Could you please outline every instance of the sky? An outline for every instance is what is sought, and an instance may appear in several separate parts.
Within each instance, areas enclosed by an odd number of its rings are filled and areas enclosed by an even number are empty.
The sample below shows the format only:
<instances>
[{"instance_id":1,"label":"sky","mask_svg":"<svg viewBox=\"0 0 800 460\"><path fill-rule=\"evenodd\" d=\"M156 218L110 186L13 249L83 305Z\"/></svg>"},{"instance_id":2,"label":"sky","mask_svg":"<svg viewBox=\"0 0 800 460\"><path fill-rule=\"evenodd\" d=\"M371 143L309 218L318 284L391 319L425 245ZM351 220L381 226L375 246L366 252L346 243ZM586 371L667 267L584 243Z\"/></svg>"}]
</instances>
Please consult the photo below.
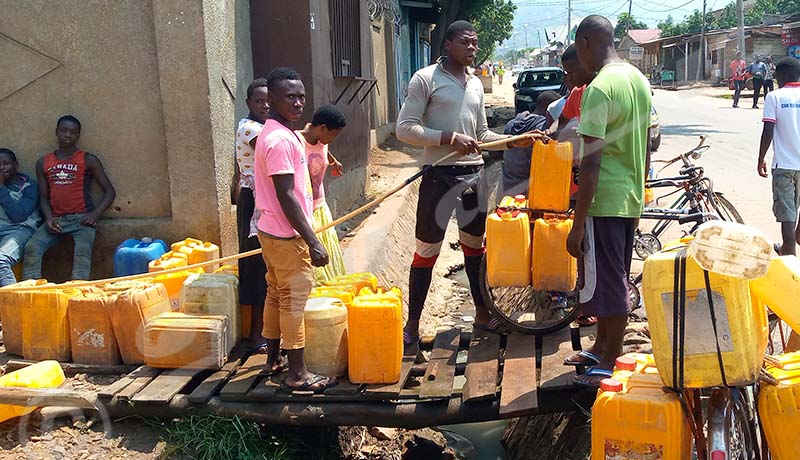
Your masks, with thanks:
<instances>
[{"instance_id":1,"label":"sky","mask_svg":"<svg viewBox=\"0 0 800 460\"><path fill-rule=\"evenodd\" d=\"M499 51L513 48L515 40L517 49L525 47L526 23L528 46L538 47L540 33L544 44L544 29L553 30L557 27L565 25L567 21L567 0L512 0L517 6L514 28L516 35L499 47ZM703 0L659 0L655 2L651 0L632 0L632 14L637 20L645 22L650 28L656 28L657 24L671 14L677 22L697 9L702 11ZM583 17L593 14L600 14L610 18L615 24L617 15L628 12L629 0L572 0L573 23L576 17ZM721 9L732 0L706 0L708 11Z\"/></svg>"}]
</instances>

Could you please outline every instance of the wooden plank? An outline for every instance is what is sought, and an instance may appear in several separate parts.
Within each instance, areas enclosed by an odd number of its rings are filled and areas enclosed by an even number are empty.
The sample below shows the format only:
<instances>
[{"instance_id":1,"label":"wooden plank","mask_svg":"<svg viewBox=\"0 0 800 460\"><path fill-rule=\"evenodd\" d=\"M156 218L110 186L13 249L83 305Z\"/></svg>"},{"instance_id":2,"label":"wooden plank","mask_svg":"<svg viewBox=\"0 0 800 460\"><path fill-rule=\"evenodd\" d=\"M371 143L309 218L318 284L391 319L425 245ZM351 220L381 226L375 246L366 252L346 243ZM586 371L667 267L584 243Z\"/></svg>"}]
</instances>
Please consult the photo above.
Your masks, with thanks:
<instances>
[{"instance_id":1,"label":"wooden plank","mask_svg":"<svg viewBox=\"0 0 800 460\"><path fill-rule=\"evenodd\" d=\"M539 391L553 391L574 388L573 381L577 369L573 366L565 366L562 361L575 353L569 329L563 329L544 337L542 352ZM591 346L593 339L595 328L581 328L581 346L585 349Z\"/></svg>"},{"instance_id":2,"label":"wooden plank","mask_svg":"<svg viewBox=\"0 0 800 460\"><path fill-rule=\"evenodd\" d=\"M114 375L127 374L135 370L140 366L134 365L126 365L122 364L116 365L85 364L77 363L60 363L61 367L65 374L69 375L82 374L109 375ZM19 359L12 359L7 362L6 367L7 372L15 371L29 366L38 362L38 361Z\"/></svg>"},{"instance_id":3,"label":"wooden plank","mask_svg":"<svg viewBox=\"0 0 800 460\"><path fill-rule=\"evenodd\" d=\"M197 375L204 371L201 369L172 369L164 371L132 398L134 402L167 403L187 385Z\"/></svg>"},{"instance_id":4,"label":"wooden plank","mask_svg":"<svg viewBox=\"0 0 800 460\"><path fill-rule=\"evenodd\" d=\"M161 369L157 369L148 367L143 367L133 381L123 389L117 393L115 397L121 400L130 400L139 391L146 386L161 373Z\"/></svg>"},{"instance_id":5,"label":"wooden plank","mask_svg":"<svg viewBox=\"0 0 800 460\"><path fill-rule=\"evenodd\" d=\"M241 363L241 359L236 359L225 364L220 370L215 372L208 377L189 394L187 398L190 403L205 403L225 384L231 375L235 373Z\"/></svg>"},{"instance_id":6,"label":"wooden plank","mask_svg":"<svg viewBox=\"0 0 800 460\"><path fill-rule=\"evenodd\" d=\"M126 375L107 387L103 388L97 392L98 396L102 398L110 398L133 382L137 376L147 368L146 366L141 366L136 369L127 375Z\"/></svg>"},{"instance_id":7,"label":"wooden plank","mask_svg":"<svg viewBox=\"0 0 800 460\"><path fill-rule=\"evenodd\" d=\"M465 372L466 383L463 389L463 398L464 402L484 399L496 395L499 366L500 335L483 330L475 330L472 339L468 354L468 360Z\"/></svg>"},{"instance_id":8,"label":"wooden plank","mask_svg":"<svg viewBox=\"0 0 800 460\"><path fill-rule=\"evenodd\" d=\"M84 408L95 408L95 403L97 398L95 394L91 392L49 388L4 387L0 387L0 404L31 407L62 406Z\"/></svg>"},{"instance_id":9,"label":"wooden plank","mask_svg":"<svg viewBox=\"0 0 800 460\"><path fill-rule=\"evenodd\" d=\"M340 395L341 396L356 396L360 394L363 388L363 384L357 384L350 382L348 378L343 377L338 380L338 384L334 387L326 389L323 393L324 395L329 396L333 395L334 396Z\"/></svg>"},{"instance_id":10,"label":"wooden plank","mask_svg":"<svg viewBox=\"0 0 800 460\"><path fill-rule=\"evenodd\" d=\"M434 343L434 347L431 353L429 365L420 387L419 394L421 398L448 398L452 395L453 385L455 374L456 358L459 346L460 330L456 329L451 329L438 332Z\"/></svg>"},{"instance_id":11,"label":"wooden plank","mask_svg":"<svg viewBox=\"0 0 800 460\"><path fill-rule=\"evenodd\" d=\"M280 388L285 377L277 375L267 378L263 379L252 389L246 394L245 400L264 401L273 399Z\"/></svg>"},{"instance_id":12,"label":"wooden plank","mask_svg":"<svg viewBox=\"0 0 800 460\"><path fill-rule=\"evenodd\" d=\"M531 335L512 334L508 336L506 345L500 402L499 414L509 416L538 408L538 401L536 383L536 337Z\"/></svg>"},{"instance_id":13,"label":"wooden plank","mask_svg":"<svg viewBox=\"0 0 800 460\"><path fill-rule=\"evenodd\" d=\"M386 400L390 399L397 398L400 392L405 385L415 361L415 356L404 356L402 359L400 377L397 383L391 384L374 384L366 385L364 392L365 396L372 399L382 399Z\"/></svg>"},{"instance_id":14,"label":"wooden plank","mask_svg":"<svg viewBox=\"0 0 800 460\"><path fill-rule=\"evenodd\" d=\"M266 364L267 355L263 354L252 354L245 362L226 385L222 389L220 392L221 399L241 397L245 395L254 386L259 374Z\"/></svg>"}]
</instances>

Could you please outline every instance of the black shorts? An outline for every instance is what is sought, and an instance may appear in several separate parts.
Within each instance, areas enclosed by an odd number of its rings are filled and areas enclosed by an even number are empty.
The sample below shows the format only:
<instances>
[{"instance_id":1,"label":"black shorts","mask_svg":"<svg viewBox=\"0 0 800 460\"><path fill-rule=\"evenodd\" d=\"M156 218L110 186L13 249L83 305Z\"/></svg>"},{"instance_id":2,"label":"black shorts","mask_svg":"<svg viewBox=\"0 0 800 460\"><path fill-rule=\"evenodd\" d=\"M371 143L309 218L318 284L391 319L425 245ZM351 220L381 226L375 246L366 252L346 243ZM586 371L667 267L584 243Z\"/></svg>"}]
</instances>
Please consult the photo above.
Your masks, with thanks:
<instances>
[{"instance_id":1,"label":"black shorts","mask_svg":"<svg viewBox=\"0 0 800 460\"><path fill-rule=\"evenodd\" d=\"M580 302L584 314L588 316L605 317L621 316L629 314L628 287L628 279L632 258L633 242L637 219L616 217L596 217L588 216L586 222L585 235L583 245L584 256L578 262L579 273L582 284L580 292Z\"/></svg>"},{"instance_id":2,"label":"black shorts","mask_svg":"<svg viewBox=\"0 0 800 460\"><path fill-rule=\"evenodd\" d=\"M266 266L261 255L256 255L238 260L239 280L239 303L245 305L263 306L266 298L267 283L265 278L266 274ZM257 236L249 237L250 227L250 222L254 213L255 203L253 192L250 188L242 187L237 204L237 224L239 253L261 248Z\"/></svg>"},{"instance_id":3,"label":"black shorts","mask_svg":"<svg viewBox=\"0 0 800 460\"><path fill-rule=\"evenodd\" d=\"M417 254L424 259L438 256L448 223L455 210L456 217L460 231L460 240L465 249L482 250L486 223L488 200L488 192L482 165L474 166L443 166L430 169L423 176L419 191L416 221Z\"/></svg>"}]
</instances>

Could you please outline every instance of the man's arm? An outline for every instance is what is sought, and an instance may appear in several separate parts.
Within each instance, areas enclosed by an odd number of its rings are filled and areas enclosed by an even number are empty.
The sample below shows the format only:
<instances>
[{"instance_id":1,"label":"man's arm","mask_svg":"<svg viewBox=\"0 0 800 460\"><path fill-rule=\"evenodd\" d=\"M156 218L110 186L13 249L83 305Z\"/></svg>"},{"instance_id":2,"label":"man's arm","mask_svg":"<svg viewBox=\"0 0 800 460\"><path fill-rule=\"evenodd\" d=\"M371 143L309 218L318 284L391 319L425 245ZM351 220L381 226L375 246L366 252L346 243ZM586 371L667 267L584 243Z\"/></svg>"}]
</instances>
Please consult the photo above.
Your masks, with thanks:
<instances>
[{"instance_id":1,"label":"man's arm","mask_svg":"<svg viewBox=\"0 0 800 460\"><path fill-rule=\"evenodd\" d=\"M31 186L31 184L22 191L22 195L19 200L14 200L11 196L6 183L5 186L0 186L0 208L1 206L12 223L19 223L27 220L38 204L38 199L39 191L37 187Z\"/></svg>"},{"instance_id":2,"label":"man's arm","mask_svg":"<svg viewBox=\"0 0 800 460\"><path fill-rule=\"evenodd\" d=\"M294 174L281 174L271 176L281 208L288 221L308 245L313 266L317 267L326 266L329 262L329 256L306 218L294 193Z\"/></svg>"},{"instance_id":3,"label":"man's arm","mask_svg":"<svg viewBox=\"0 0 800 460\"><path fill-rule=\"evenodd\" d=\"M84 216L81 223L84 225L93 227L96 226L97 221L102 214L112 203L116 195L115 190L104 170L101 162L95 155L86 153L86 165L102 190L103 194L100 201L93 211Z\"/></svg>"},{"instance_id":4,"label":"man's arm","mask_svg":"<svg viewBox=\"0 0 800 460\"><path fill-rule=\"evenodd\" d=\"M587 215L597 190L601 161L601 154L604 143L604 139L583 136L583 155L579 169L580 184L578 190L574 212L574 223L567 240L567 251L576 258L584 254L582 246L585 234L585 224Z\"/></svg>"},{"instance_id":5,"label":"man's arm","mask_svg":"<svg viewBox=\"0 0 800 460\"><path fill-rule=\"evenodd\" d=\"M49 186L44 170L44 159L40 158L36 164L36 171L39 194L39 205L47 230L53 233L61 233L61 226L55 220L52 212L52 208L50 203Z\"/></svg>"},{"instance_id":6,"label":"man's arm","mask_svg":"<svg viewBox=\"0 0 800 460\"><path fill-rule=\"evenodd\" d=\"M765 160L767 152L773 140L775 123L770 121L764 121L763 124L757 167L758 174L762 177L768 177L767 165Z\"/></svg>"}]
</instances>

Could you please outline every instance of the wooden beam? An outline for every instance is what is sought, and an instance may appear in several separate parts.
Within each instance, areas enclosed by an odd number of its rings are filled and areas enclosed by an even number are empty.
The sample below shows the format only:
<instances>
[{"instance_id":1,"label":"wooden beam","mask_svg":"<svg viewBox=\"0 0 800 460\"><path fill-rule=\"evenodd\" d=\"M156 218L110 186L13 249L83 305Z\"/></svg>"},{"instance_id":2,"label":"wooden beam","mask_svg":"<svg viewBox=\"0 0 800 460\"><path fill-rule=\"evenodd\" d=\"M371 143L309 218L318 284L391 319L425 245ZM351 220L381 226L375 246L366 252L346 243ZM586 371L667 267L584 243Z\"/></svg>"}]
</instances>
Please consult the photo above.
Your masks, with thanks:
<instances>
[{"instance_id":1,"label":"wooden beam","mask_svg":"<svg viewBox=\"0 0 800 460\"><path fill-rule=\"evenodd\" d=\"M460 337L460 331L457 329L449 329L437 333L434 343L434 347L431 353L429 365L420 387L419 394L421 398L446 398L452 395L455 373L456 359L458 352Z\"/></svg>"},{"instance_id":2,"label":"wooden beam","mask_svg":"<svg viewBox=\"0 0 800 460\"><path fill-rule=\"evenodd\" d=\"M106 375L113 375L128 374L138 368L138 365L102 365L74 363L60 363L64 373L68 375L83 374ZM38 361L25 360L21 359L12 359L7 362L6 367L7 373L24 368L37 363Z\"/></svg>"},{"instance_id":3,"label":"wooden beam","mask_svg":"<svg viewBox=\"0 0 800 460\"><path fill-rule=\"evenodd\" d=\"M483 330L475 330L469 350L467 366L465 371L466 381L463 392L463 398L465 402L494 397L497 391L499 364L500 335Z\"/></svg>"},{"instance_id":4,"label":"wooden beam","mask_svg":"<svg viewBox=\"0 0 800 460\"><path fill-rule=\"evenodd\" d=\"M531 335L511 334L507 339L504 361L499 413L503 415L514 416L538 409L538 400L536 382L536 337Z\"/></svg>"},{"instance_id":5,"label":"wooden beam","mask_svg":"<svg viewBox=\"0 0 800 460\"><path fill-rule=\"evenodd\" d=\"M130 400L137 392L145 387L156 377L161 373L161 369L157 369L148 367L144 367L137 374L133 381L114 396L120 400Z\"/></svg>"},{"instance_id":6,"label":"wooden beam","mask_svg":"<svg viewBox=\"0 0 800 460\"><path fill-rule=\"evenodd\" d=\"M238 359L227 363L218 371L209 376L206 380L196 387L188 397L188 400L193 403L204 403L217 393L238 368L242 360Z\"/></svg>"},{"instance_id":7,"label":"wooden beam","mask_svg":"<svg viewBox=\"0 0 800 460\"><path fill-rule=\"evenodd\" d=\"M364 391L365 397L372 399L393 399L397 398L400 392L404 387L414 365L415 356L404 356L402 359L400 377L397 383L387 385L381 384L375 384L367 385Z\"/></svg>"},{"instance_id":8,"label":"wooden beam","mask_svg":"<svg viewBox=\"0 0 800 460\"><path fill-rule=\"evenodd\" d=\"M145 387L133 396L132 400L137 402L168 403L172 397L179 393L193 378L203 371L202 369L173 369L164 371Z\"/></svg>"},{"instance_id":9,"label":"wooden beam","mask_svg":"<svg viewBox=\"0 0 800 460\"><path fill-rule=\"evenodd\" d=\"M250 389L254 386L259 374L266 364L267 355L263 354L252 354L245 362L226 385L220 390L220 396L224 399L228 398L237 399L247 394Z\"/></svg>"},{"instance_id":10,"label":"wooden beam","mask_svg":"<svg viewBox=\"0 0 800 460\"><path fill-rule=\"evenodd\" d=\"M91 392L79 392L71 390L57 389L41 389L22 387L0 387L0 404L30 407L59 406L65 406L83 408L95 408L97 398L95 394Z\"/></svg>"}]
</instances>

